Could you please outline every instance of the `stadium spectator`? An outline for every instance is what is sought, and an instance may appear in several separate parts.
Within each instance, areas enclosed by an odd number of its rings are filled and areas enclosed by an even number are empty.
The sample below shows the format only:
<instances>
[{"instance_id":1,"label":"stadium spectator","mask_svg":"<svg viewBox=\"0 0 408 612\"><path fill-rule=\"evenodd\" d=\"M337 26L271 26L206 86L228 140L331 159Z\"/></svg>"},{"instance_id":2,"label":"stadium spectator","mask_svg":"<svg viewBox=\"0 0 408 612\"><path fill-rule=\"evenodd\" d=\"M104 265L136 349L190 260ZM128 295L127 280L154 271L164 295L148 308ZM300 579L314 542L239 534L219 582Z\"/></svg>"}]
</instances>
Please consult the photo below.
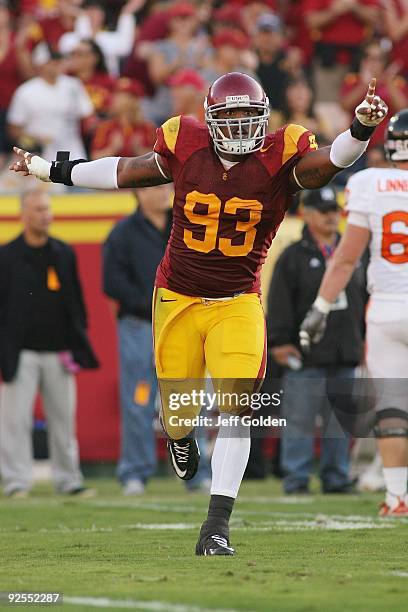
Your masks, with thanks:
<instances>
[{"instance_id":1,"label":"stadium spectator","mask_svg":"<svg viewBox=\"0 0 408 612\"><path fill-rule=\"evenodd\" d=\"M253 42L258 58L258 64L256 68L256 73L265 90L269 100L271 108L277 110L283 110L283 102L286 88L290 79L301 74L301 65L294 66L289 62L291 66L291 75L285 63L288 59L288 55L284 49L284 42L283 25L280 19L277 15L271 13L267 13L260 16L256 24L256 31Z\"/></svg>"},{"instance_id":2,"label":"stadium spectator","mask_svg":"<svg viewBox=\"0 0 408 612\"><path fill-rule=\"evenodd\" d=\"M365 47L361 61L359 73L353 73L346 75L341 90L341 105L345 111L352 112L354 102L358 99L364 89L363 84L368 75L377 77L377 94L383 98L387 104L391 115L408 106L408 85L404 78L399 74L401 65L396 62L388 63L388 53L384 50L379 42L371 42ZM370 147L383 142L386 128L386 123L382 126L380 126L370 141Z\"/></svg>"},{"instance_id":3,"label":"stadium spectator","mask_svg":"<svg viewBox=\"0 0 408 612\"><path fill-rule=\"evenodd\" d=\"M48 230L52 219L49 197L38 188L24 193L21 202L23 232L19 237L0 248L0 368L3 380L0 405L0 468L5 495L26 497L32 485L32 448L31 439L33 406L37 391L41 392L48 425L50 458L54 485L59 493L88 495L92 492L83 486L83 479L79 465L79 456L75 432L76 388L74 373L81 368L95 368L98 364L86 335L87 320L74 252L67 244L49 237Z\"/></svg>"},{"instance_id":4,"label":"stadium spectator","mask_svg":"<svg viewBox=\"0 0 408 612\"><path fill-rule=\"evenodd\" d=\"M393 43L391 55L392 60L401 65L401 71L405 78L408 78L408 4L407 0L382 0L382 19L384 26L384 32Z\"/></svg>"},{"instance_id":5,"label":"stadium spectator","mask_svg":"<svg viewBox=\"0 0 408 612\"><path fill-rule=\"evenodd\" d=\"M208 84L199 73L191 69L184 69L172 76L169 81L172 103L172 115L188 115L193 116L200 120L204 120L204 98Z\"/></svg>"},{"instance_id":6,"label":"stadium spectator","mask_svg":"<svg viewBox=\"0 0 408 612\"><path fill-rule=\"evenodd\" d=\"M59 41L64 34L70 32L74 29L76 19L79 15L81 5L84 0L58 0L56 4L56 11L52 15L44 17L38 21L39 32L34 31L35 37L46 42L53 51L58 51Z\"/></svg>"},{"instance_id":7,"label":"stadium spectator","mask_svg":"<svg viewBox=\"0 0 408 612\"><path fill-rule=\"evenodd\" d=\"M40 151L50 159L55 159L58 150L69 150L73 158L85 158L85 152L81 136L81 121L91 116L93 112L92 103L82 84L78 79L61 74L62 70L62 64L60 56L50 51L45 43L39 43L33 53L33 62L38 71L38 76L27 81L18 87L13 96L7 115L7 119L10 136L14 144L30 144L33 150Z\"/></svg>"},{"instance_id":8,"label":"stadium spectator","mask_svg":"<svg viewBox=\"0 0 408 612\"><path fill-rule=\"evenodd\" d=\"M298 48L301 52L302 56L302 62L308 72L312 60L314 48L314 42L311 38L309 29L307 25L304 12L306 0L290 0L286 2L283 8L283 18L287 28L287 35L290 46Z\"/></svg>"},{"instance_id":9,"label":"stadium spectator","mask_svg":"<svg viewBox=\"0 0 408 612\"><path fill-rule=\"evenodd\" d=\"M320 143L330 141L335 135L332 130L330 124L322 117L317 115L314 108L313 92L305 78L301 77L297 79L289 82L285 92L285 94L282 113L272 113L271 118L271 126L274 130L284 124L292 123L304 126L316 135Z\"/></svg>"},{"instance_id":10,"label":"stadium spectator","mask_svg":"<svg viewBox=\"0 0 408 612\"><path fill-rule=\"evenodd\" d=\"M228 3L212 11L210 25L212 34L215 35L224 30L234 30L242 33L246 33L240 13L240 11L235 7L229 3Z\"/></svg>"},{"instance_id":11,"label":"stadium spectator","mask_svg":"<svg viewBox=\"0 0 408 612\"><path fill-rule=\"evenodd\" d=\"M214 50L213 55L207 59L201 72L205 79L210 83L222 75L233 71L242 72L255 77L254 71L250 69L255 67L256 61L256 57L250 58L248 63L248 37L239 31L233 30L223 30L215 35L212 39L212 43Z\"/></svg>"},{"instance_id":12,"label":"stadium spectator","mask_svg":"<svg viewBox=\"0 0 408 612\"><path fill-rule=\"evenodd\" d=\"M59 41L59 51L65 55L70 53L82 39L93 39L100 47L104 54L109 73L115 76L119 74L120 60L130 54L132 49L135 35L135 21L133 15L144 4L145 0L129 0L123 8L118 18L116 30L110 31L104 31L106 15L103 4L98 0L86 0L82 11L76 20L74 31L64 34Z\"/></svg>"},{"instance_id":13,"label":"stadium spectator","mask_svg":"<svg viewBox=\"0 0 408 612\"><path fill-rule=\"evenodd\" d=\"M196 9L190 4L182 2L176 4L169 9L168 18L168 34L166 38L152 44L147 59L148 71L150 79L156 89L155 93L149 104L149 119L158 124L167 119L171 113L171 103L168 85L168 79L181 69L186 68L200 69L208 51L207 38L201 34L196 34L200 24Z\"/></svg>"},{"instance_id":14,"label":"stadium spectator","mask_svg":"<svg viewBox=\"0 0 408 612\"><path fill-rule=\"evenodd\" d=\"M153 425L157 384L154 363L151 322L152 296L156 269L164 253L170 233L172 217L170 206L171 186L165 185L147 189L135 190L139 205L134 213L117 224L110 234L104 246L103 268L104 292L118 302L118 331L120 362L121 447L121 454L117 472L125 495L143 494L148 479L154 474L156 467L156 446ZM195 478L187 483L188 488L198 488L205 485L208 477L208 462L203 461L203 465Z\"/></svg>"},{"instance_id":15,"label":"stadium spectator","mask_svg":"<svg viewBox=\"0 0 408 612\"><path fill-rule=\"evenodd\" d=\"M280 2L277 0L228 0L228 3L239 12L248 34L252 36L256 33L257 27L257 22L261 15L272 12L277 14L280 9Z\"/></svg>"},{"instance_id":16,"label":"stadium spectator","mask_svg":"<svg viewBox=\"0 0 408 612\"><path fill-rule=\"evenodd\" d=\"M147 14L141 22L140 25L138 34L137 41L154 41L164 39L168 32L168 20L169 22L168 6L168 2L160 2L157 4L152 4L146 3Z\"/></svg>"},{"instance_id":17,"label":"stadium spectator","mask_svg":"<svg viewBox=\"0 0 408 612\"><path fill-rule=\"evenodd\" d=\"M10 11L6 6L0 4L0 72L1 76L0 83L0 168L3 164L7 155L11 149L11 145L7 136L6 123L7 110L11 99L20 82L26 78L32 76L31 61L30 53L26 45L27 39L27 28L20 28L19 32L15 34L12 27Z\"/></svg>"},{"instance_id":18,"label":"stadium spectator","mask_svg":"<svg viewBox=\"0 0 408 612\"><path fill-rule=\"evenodd\" d=\"M317 414L321 415L323 422L321 446L320 475L324 492L346 492L350 491L349 472L349 437L339 426L328 403L325 389L326 381L353 377L355 367L359 364L363 354L364 315L366 299L364 265L359 265L345 292L341 295L328 321L328 329L324 340L312 348L311 353L303 358L298 345L299 326L314 300L325 269L327 259L331 256L339 239L338 228L340 211L333 188L326 187L303 196L305 226L301 240L288 247L280 256L275 266L268 298L268 336L272 354L276 362L286 369L283 380L284 397L281 408L281 416L287 419L287 426L283 428L281 440L281 465L284 475L284 491L289 494L307 492L314 461L314 437Z\"/></svg>"},{"instance_id":19,"label":"stadium spectator","mask_svg":"<svg viewBox=\"0 0 408 612\"><path fill-rule=\"evenodd\" d=\"M138 32L133 51L124 61L121 72L122 76L133 78L141 82L144 86L149 97L153 96L156 88L150 76L148 68L148 59L154 48L153 42L165 39L168 33L168 26L169 16L167 4L162 3L150 5L151 11L149 12L149 4L147 3L145 8L148 13L138 26Z\"/></svg>"},{"instance_id":20,"label":"stadium spectator","mask_svg":"<svg viewBox=\"0 0 408 612\"><path fill-rule=\"evenodd\" d=\"M129 157L142 154L152 149L155 139L155 126L146 120L143 115L140 100L144 93L143 87L136 81L125 78L120 78L117 83L112 96L111 110L112 118L101 122L97 127L91 147L91 155L93 160L106 156L116 156Z\"/></svg>"},{"instance_id":21,"label":"stadium spectator","mask_svg":"<svg viewBox=\"0 0 408 612\"><path fill-rule=\"evenodd\" d=\"M71 74L81 80L92 102L95 111L99 116L103 116L108 113L111 96L115 85L116 79L108 74L105 61L104 56L99 46L92 39L86 39L81 41L75 49L71 52L69 61L66 63L66 67Z\"/></svg>"},{"instance_id":22,"label":"stadium spectator","mask_svg":"<svg viewBox=\"0 0 408 612\"><path fill-rule=\"evenodd\" d=\"M305 0L303 8L306 21L310 31L311 38L315 41L314 62L314 74L316 94L319 101L330 102L337 101L340 87L344 75L357 61L361 46L370 39L378 22L379 14L379 0Z\"/></svg>"}]
</instances>

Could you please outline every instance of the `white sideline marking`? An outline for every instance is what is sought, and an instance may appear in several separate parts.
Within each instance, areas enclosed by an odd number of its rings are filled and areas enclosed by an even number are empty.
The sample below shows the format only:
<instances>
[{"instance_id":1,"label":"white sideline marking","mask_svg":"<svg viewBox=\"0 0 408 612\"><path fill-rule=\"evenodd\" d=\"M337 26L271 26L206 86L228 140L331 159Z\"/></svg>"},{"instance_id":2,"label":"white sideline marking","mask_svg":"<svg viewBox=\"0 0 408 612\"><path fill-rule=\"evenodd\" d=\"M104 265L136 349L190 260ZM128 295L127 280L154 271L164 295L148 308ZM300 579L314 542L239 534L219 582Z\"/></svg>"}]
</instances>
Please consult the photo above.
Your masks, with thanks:
<instances>
[{"instance_id":1,"label":"white sideline marking","mask_svg":"<svg viewBox=\"0 0 408 612\"><path fill-rule=\"evenodd\" d=\"M144 610L158 612L237 612L236 610L230 609L223 609L205 608L198 606L192 606L180 604L175 604L159 601L118 600L106 598L88 597L75 597L63 596L63 603L75 605L84 605L92 607L113 608L123 608Z\"/></svg>"},{"instance_id":2,"label":"white sideline marking","mask_svg":"<svg viewBox=\"0 0 408 612\"><path fill-rule=\"evenodd\" d=\"M287 495L289 496L271 497L251 497L243 496L238 498L240 502L248 502L253 502L259 504L272 504L297 505L304 504L306 505L316 501L314 497L308 496L299 496Z\"/></svg>"},{"instance_id":3,"label":"white sideline marking","mask_svg":"<svg viewBox=\"0 0 408 612\"><path fill-rule=\"evenodd\" d=\"M112 532L114 528L110 527L98 527L94 524L89 528L84 528L78 527L72 528L62 524L59 524L57 528L52 529L44 528L39 529L39 533L89 533L108 532Z\"/></svg>"},{"instance_id":4,"label":"white sideline marking","mask_svg":"<svg viewBox=\"0 0 408 612\"><path fill-rule=\"evenodd\" d=\"M394 576L408 578L408 572L402 571L393 571L389 572L389 575L393 575Z\"/></svg>"},{"instance_id":5,"label":"white sideline marking","mask_svg":"<svg viewBox=\"0 0 408 612\"><path fill-rule=\"evenodd\" d=\"M123 525L119 526L123 529L132 530L140 529L149 530L175 530L194 529L200 526L199 524L189 523L159 523L155 524L141 523L136 523L129 525Z\"/></svg>"},{"instance_id":6,"label":"white sideline marking","mask_svg":"<svg viewBox=\"0 0 408 612\"><path fill-rule=\"evenodd\" d=\"M175 513L180 512L202 512L203 508L199 506L179 505L173 505L151 502L143 502L138 500L133 503L129 501L99 500L90 500L89 504L98 507L104 507L108 508L111 507L147 510L150 510L162 512L171 512Z\"/></svg>"},{"instance_id":7,"label":"white sideline marking","mask_svg":"<svg viewBox=\"0 0 408 612\"><path fill-rule=\"evenodd\" d=\"M277 529L281 531L298 531L321 530L333 530L338 531L368 529L382 529L395 528L395 524L369 521L352 521L336 520L331 517L321 517L314 520L294 521L287 520L263 521L250 526L244 527L244 529L248 529L252 531L269 531L272 529Z\"/></svg>"},{"instance_id":8,"label":"white sideline marking","mask_svg":"<svg viewBox=\"0 0 408 612\"><path fill-rule=\"evenodd\" d=\"M382 518L360 515L348 515L296 512L236 511L230 525L236 530L247 531L297 531L330 530L340 531L345 530L372 529L383 529L394 528L398 525L408 525L408 519L399 518L396 522L395 518ZM63 524L59 524L53 528L41 528L37 531L44 534L57 533L64 534L87 533L110 533L120 530L159 530L163 531L172 530L176 531L198 529L201 523L197 522L152 523L138 522L133 524L124 524L116 526L91 524L89 527L69 527ZM0 528L0 533L18 532L21 526L17 525L11 529ZM265 517L265 520L257 520L258 517Z\"/></svg>"},{"instance_id":9,"label":"white sideline marking","mask_svg":"<svg viewBox=\"0 0 408 612\"><path fill-rule=\"evenodd\" d=\"M356 515L332 515L305 513L261 512L259 514L268 516L269 520L253 521L245 519L245 515L253 513L241 513L237 512L231 522L231 526L236 530L243 531L298 531L331 530L337 531L367 529L391 529L402 524L408 524L408 519L402 519L384 518ZM54 528L40 528L37 532L46 534L53 533L67 534L84 533L110 533L120 530L157 530L165 531L172 530L176 531L198 529L201 523L176 522L172 523L150 523L139 522L132 524L127 524L116 526L98 526L94 524L89 527L71 527L61 524ZM19 525L12 529L0 528L0 533L19 531Z\"/></svg>"},{"instance_id":10,"label":"white sideline marking","mask_svg":"<svg viewBox=\"0 0 408 612\"><path fill-rule=\"evenodd\" d=\"M89 500L88 505L93 505L99 507L116 507L154 511L172 513L202 513L204 510L204 506L180 506L157 503L142 502L140 501L133 503L118 501ZM274 516L308 518L315 518L317 513L273 511L267 509L261 510L246 510L238 505L234 512L234 518L249 516L265 516L269 517ZM329 515L333 518L352 520L370 521L374 519L368 516L340 515ZM290 498L294 503L298 503L297 500L303 500L299 503L304 503L303 498ZM274 500L270 499L269 503L273 504ZM400 523L404 519L398 519ZM258 498L261 499L269 499L267 498Z\"/></svg>"}]
</instances>

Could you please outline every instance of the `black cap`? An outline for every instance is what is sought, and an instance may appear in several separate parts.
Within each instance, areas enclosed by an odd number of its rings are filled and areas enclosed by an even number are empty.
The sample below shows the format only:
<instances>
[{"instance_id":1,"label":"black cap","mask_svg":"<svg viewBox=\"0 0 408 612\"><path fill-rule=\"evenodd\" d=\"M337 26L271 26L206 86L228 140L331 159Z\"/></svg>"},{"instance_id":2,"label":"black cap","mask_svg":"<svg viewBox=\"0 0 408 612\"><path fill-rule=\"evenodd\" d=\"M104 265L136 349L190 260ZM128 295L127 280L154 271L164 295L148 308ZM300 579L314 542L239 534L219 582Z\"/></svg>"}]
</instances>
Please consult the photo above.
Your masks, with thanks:
<instances>
[{"instance_id":1,"label":"black cap","mask_svg":"<svg viewBox=\"0 0 408 612\"><path fill-rule=\"evenodd\" d=\"M319 189L306 191L302 192L301 201L304 207L313 208L324 212L339 209L340 207L337 201L336 191L329 185Z\"/></svg>"}]
</instances>

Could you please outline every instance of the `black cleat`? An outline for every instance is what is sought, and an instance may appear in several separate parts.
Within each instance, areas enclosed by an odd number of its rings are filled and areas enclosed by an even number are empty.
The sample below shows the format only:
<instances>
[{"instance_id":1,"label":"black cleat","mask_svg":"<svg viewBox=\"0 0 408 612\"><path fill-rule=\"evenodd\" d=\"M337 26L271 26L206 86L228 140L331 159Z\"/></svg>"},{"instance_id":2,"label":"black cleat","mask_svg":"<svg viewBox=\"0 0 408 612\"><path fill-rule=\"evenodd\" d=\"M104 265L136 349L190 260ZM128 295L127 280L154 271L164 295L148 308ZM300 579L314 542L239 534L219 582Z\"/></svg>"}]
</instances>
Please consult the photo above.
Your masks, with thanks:
<instances>
[{"instance_id":1,"label":"black cleat","mask_svg":"<svg viewBox=\"0 0 408 612\"><path fill-rule=\"evenodd\" d=\"M193 478L197 472L200 459L200 454L197 442L194 438L185 437L179 440L174 440L168 439L167 444L170 458L172 466L176 474L180 479L189 480Z\"/></svg>"},{"instance_id":2,"label":"black cleat","mask_svg":"<svg viewBox=\"0 0 408 612\"><path fill-rule=\"evenodd\" d=\"M233 556L235 552L234 548L230 546L230 543L228 538L222 535L215 533L204 538L200 538L196 546L196 555L201 556Z\"/></svg>"}]
</instances>

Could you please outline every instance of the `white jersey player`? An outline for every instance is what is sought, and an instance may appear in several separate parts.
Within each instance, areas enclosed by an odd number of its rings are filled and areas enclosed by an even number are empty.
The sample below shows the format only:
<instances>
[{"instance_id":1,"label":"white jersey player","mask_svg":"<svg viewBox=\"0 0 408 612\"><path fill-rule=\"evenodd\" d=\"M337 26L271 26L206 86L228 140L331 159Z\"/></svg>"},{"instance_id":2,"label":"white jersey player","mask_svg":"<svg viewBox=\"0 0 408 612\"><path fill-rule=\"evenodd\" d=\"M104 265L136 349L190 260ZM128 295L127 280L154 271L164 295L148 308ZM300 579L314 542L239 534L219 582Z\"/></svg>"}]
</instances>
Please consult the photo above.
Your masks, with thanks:
<instances>
[{"instance_id":1,"label":"white jersey player","mask_svg":"<svg viewBox=\"0 0 408 612\"><path fill-rule=\"evenodd\" d=\"M385 500L380 510L380 516L408 516L407 479L408 475L408 121L408 108L390 118L385 145L386 156L391 163L390 167L368 169L357 173L350 178L347 187L347 208L349 212L346 230L324 276L317 298L302 324L300 334L301 345L307 350L311 342L319 342L324 333L326 321L331 306L339 293L346 285L358 260L368 245L370 249L370 261L368 271L368 289L371 296L367 314L367 366L371 377L375 379L377 422L375 431L384 467L384 478L387 491Z\"/></svg>"}]
</instances>

